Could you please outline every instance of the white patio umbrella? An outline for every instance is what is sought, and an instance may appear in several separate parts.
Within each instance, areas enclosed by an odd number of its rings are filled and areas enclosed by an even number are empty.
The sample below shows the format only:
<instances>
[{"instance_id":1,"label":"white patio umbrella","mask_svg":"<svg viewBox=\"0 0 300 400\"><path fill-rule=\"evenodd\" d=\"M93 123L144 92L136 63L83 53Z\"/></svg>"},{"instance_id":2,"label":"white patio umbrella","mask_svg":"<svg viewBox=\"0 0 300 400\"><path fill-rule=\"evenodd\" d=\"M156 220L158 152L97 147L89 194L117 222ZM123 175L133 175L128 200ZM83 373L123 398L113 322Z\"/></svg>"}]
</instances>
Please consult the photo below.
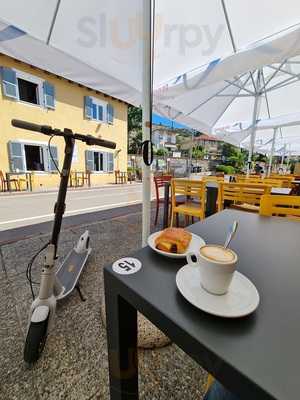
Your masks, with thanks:
<instances>
[{"instance_id":1,"label":"white patio umbrella","mask_svg":"<svg viewBox=\"0 0 300 400\"><path fill-rule=\"evenodd\" d=\"M263 153L268 153L270 156L269 161L268 174L271 174L272 158L276 151L278 152L278 148L283 150L289 148L291 152L294 147L300 140L300 113L299 113L286 114L271 118L259 120L255 123L256 138L254 142L254 150ZM224 141L249 150L251 147L252 121L244 121L242 122L237 122L231 126L228 126L216 129L214 132L218 137Z\"/></svg>"},{"instance_id":2,"label":"white patio umbrella","mask_svg":"<svg viewBox=\"0 0 300 400\"><path fill-rule=\"evenodd\" d=\"M270 0L209 0L189 0L187 5L178 0L155 0L156 35L154 67L155 109L162 115L166 115L193 128L212 130L215 125L223 126L231 121L252 119L250 113L256 103L254 115L267 107L263 103L258 107L265 88L269 93L284 89L285 84L295 82L298 78L297 66L299 61L293 57L299 56L299 19L300 5L298 0L273 1L270 13ZM87 1L61 0L29 0L25 2L0 0L0 52L135 105L144 105L145 122L148 118L146 100L149 90L143 90L143 66L150 60L143 56L143 39L149 39L149 33L142 28L142 16L151 17L143 11L144 2L137 0L91 0ZM294 99L295 109L298 96L294 95L274 106L272 100L272 113L277 114L296 111L286 104ZM149 213L149 196L144 185L144 223L150 225L145 213ZM241 100L237 108L233 99ZM268 71L265 67L262 73L257 73L268 64ZM144 231L144 236L149 230L148 226ZM237 53L230 57L232 50Z\"/></svg>"}]
</instances>

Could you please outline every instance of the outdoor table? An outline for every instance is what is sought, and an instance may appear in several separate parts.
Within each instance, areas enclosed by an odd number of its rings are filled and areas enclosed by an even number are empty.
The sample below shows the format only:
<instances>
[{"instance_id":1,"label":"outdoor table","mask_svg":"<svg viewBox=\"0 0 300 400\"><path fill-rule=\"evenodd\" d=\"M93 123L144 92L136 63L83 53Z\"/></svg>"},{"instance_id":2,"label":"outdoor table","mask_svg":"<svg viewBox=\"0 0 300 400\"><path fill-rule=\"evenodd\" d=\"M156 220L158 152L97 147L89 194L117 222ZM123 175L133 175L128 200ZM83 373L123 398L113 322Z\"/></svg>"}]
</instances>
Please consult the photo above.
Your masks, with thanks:
<instances>
[{"instance_id":1,"label":"outdoor table","mask_svg":"<svg viewBox=\"0 0 300 400\"><path fill-rule=\"evenodd\" d=\"M217 210L217 205L216 207L217 202L218 192L218 186L217 182L207 182L206 185L207 192L205 213L206 217L213 215ZM169 226L169 216L170 194L170 189L171 185L169 181L165 183L164 192L164 204L163 223L163 227L165 228Z\"/></svg>"},{"instance_id":2,"label":"outdoor table","mask_svg":"<svg viewBox=\"0 0 300 400\"><path fill-rule=\"evenodd\" d=\"M235 219L239 222L238 232L230 247L237 252L239 259L237 269L248 277L255 285L260 295L260 306L251 316L237 319L220 318L204 313L187 302L177 289L175 281L176 273L187 261L167 258L156 253L147 246L132 255L142 263L141 270L131 275L122 275L113 271L111 266L106 266L104 271L110 387L111 400L135 400L139 399L138 388L137 319L137 310L141 313L160 329L187 354L214 376L242 400L295 400L299 398L300 389L299 368L300 349L299 345L300 329L300 270L299 265L300 247L297 239L300 235L300 223L292 221L285 221L276 217L266 217L234 210L225 210L189 227L190 231L203 237L207 243L223 243L229 227ZM182 379L186 378L182 370Z\"/></svg>"},{"instance_id":3,"label":"outdoor table","mask_svg":"<svg viewBox=\"0 0 300 400\"><path fill-rule=\"evenodd\" d=\"M6 175L7 187L9 192L13 191L12 190L11 185L11 177L18 176L25 176L26 182L26 188L28 191L32 191L32 173L28 172L24 173L20 172L7 172Z\"/></svg>"},{"instance_id":4,"label":"outdoor table","mask_svg":"<svg viewBox=\"0 0 300 400\"><path fill-rule=\"evenodd\" d=\"M272 188L271 190L271 194L274 195L290 195L290 194L292 190L291 188L279 188L275 187L277 188Z\"/></svg>"}]
</instances>

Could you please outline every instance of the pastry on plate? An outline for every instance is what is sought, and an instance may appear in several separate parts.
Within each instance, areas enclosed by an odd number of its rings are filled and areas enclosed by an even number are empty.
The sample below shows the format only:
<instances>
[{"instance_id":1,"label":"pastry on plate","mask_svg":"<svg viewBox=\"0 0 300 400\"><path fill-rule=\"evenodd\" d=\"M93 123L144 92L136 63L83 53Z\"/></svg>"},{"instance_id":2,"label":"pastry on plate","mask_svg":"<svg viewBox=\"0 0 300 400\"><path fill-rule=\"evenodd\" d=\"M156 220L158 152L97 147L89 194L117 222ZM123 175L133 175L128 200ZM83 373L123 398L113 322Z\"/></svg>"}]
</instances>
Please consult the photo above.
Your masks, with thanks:
<instances>
[{"instance_id":1,"label":"pastry on plate","mask_svg":"<svg viewBox=\"0 0 300 400\"><path fill-rule=\"evenodd\" d=\"M187 250L191 241L192 237L191 233L190 233L185 230L181 228L167 228L161 232L159 236L155 240L155 247L159 250L170 253L180 254L184 254Z\"/></svg>"}]
</instances>

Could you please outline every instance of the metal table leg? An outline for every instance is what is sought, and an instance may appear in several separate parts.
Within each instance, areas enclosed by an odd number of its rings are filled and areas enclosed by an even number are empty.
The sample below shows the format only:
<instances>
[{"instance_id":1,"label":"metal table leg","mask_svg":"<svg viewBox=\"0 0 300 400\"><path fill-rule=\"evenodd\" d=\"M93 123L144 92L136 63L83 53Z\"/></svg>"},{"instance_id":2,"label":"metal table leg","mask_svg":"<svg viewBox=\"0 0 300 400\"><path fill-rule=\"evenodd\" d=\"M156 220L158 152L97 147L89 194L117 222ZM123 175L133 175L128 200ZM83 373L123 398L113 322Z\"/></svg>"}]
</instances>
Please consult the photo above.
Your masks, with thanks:
<instances>
[{"instance_id":1,"label":"metal table leg","mask_svg":"<svg viewBox=\"0 0 300 400\"><path fill-rule=\"evenodd\" d=\"M115 283L108 274L104 272L106 310L106 322L108 349L110 387L110 400L138 400L139 396L138 391L138 366L137 343L137 310L121 297L116 287Z\"/></svg>"},{"instance_id":2,"label":"metal table leg","mask_svg":"<svg viewBox=\"0 0 300 400\"><path fill-rule=\"evenodd\" d=\"M168 182L166 182L164 186L164 205L163 224L163 228L167 228L169 225L169 206L170 188L170 183Z\"/></svg>"}]
</instances>

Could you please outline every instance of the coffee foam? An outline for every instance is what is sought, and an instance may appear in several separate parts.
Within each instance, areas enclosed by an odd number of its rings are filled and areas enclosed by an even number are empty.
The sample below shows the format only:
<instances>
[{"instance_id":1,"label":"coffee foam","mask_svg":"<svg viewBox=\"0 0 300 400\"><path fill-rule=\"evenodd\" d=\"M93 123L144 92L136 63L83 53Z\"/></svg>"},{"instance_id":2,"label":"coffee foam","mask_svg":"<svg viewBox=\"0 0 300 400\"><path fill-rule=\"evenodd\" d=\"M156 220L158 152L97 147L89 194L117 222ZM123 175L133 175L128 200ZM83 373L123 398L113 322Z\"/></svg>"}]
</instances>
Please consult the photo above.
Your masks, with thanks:
<instances>
[{"instance_id":1,"label":"coffee foam","mask_svg":"<svg viewBox=\"0 0 300 400\"><path fill-rule=\"evenodd\" d=\"M200 254L205 258L209 260L218 263L230 263L234 261L236 257L234 253L232 251L221 246L213 245L205 245L207 246L203 246L200 250Z\"/></svg>"}]
</instances>

